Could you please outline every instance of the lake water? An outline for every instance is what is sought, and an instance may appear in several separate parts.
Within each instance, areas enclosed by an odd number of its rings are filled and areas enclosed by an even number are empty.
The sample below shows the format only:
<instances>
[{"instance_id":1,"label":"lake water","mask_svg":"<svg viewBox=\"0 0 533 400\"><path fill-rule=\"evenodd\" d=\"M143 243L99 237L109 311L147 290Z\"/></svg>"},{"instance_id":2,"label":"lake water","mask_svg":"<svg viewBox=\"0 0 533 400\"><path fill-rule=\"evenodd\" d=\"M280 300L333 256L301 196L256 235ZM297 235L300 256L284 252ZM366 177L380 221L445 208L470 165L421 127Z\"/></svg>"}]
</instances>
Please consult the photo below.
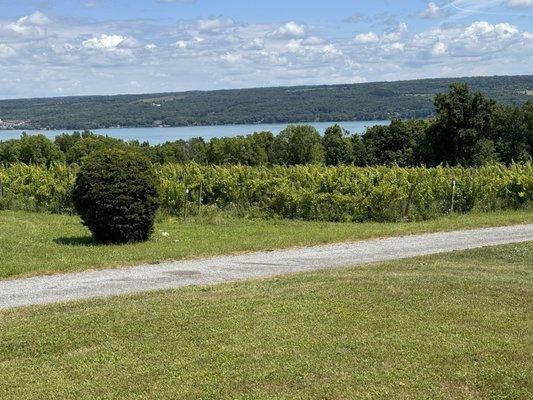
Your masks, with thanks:
<instances>
[{"instance_id":1,"label":"lake water","mask_svg":"<svg viewBox=\"0 0 533 400\"><path fill-rule=\"evenodd\" d=\"M160 144L168 141L174 141L180 139L187 139L200 136L207 140L216 137L231 137L239 135L245 135L262 131L268 131L277 134L287 126L287 124L253 124L251 125L228 125L206 126L168 127L157 128L153 127L145 128L121 128L99 129L92 130L94 133L122 139L126 141L137 140L140 142L148 141L152 145ZM375 121L351 121L329 122L318 122L304 123L314 126L322 135L326 128L336 123L351 133L362 133L368 127L379 125L388 125L390 121L382 120ZM23 131L17 130L0 130L0 141L19 138ZM25 133L32 134L37 134L41 133L52 139L59 134L66 132L71 133L73 130L65 130L33 131L28 131Z\"/></svg>"}]
</instances>

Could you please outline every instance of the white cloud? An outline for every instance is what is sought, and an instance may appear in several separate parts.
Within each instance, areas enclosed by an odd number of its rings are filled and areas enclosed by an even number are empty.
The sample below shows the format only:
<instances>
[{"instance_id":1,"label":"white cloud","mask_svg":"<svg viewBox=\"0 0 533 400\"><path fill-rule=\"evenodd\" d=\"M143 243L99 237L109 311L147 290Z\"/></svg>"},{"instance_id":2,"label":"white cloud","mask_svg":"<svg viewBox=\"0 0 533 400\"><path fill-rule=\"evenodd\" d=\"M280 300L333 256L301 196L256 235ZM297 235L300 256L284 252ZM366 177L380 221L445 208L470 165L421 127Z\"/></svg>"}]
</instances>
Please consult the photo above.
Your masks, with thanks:
<instances>
[{"instance_id":1,"label":"white cloud","mask_svg":"<svg viewBox=\"0 0 533 400\"><path fill-rule=\"evenodd\" d=\"M100 49L109 50L116 49L120 44L126 40L126 37L119 35L113 35L101 34L99 38L95 37L83 41L82 45L87 48L94 49Z\"/></svg>"},{"instance_id":2,"label":"white cloud","mask_svg":"<svg viewBox=\"0 0 533 400\"><path fill-rule=\"evenodd\" d=\"M299 24L293 21L290 21L285 24L274 31L274 35L280 37L303 37L306 32L305 26Z\"/></svg>"},{"instance_id":3,"label":"white cloud","mask_svg":"<svg viewBox=\"0 0 533 400\"><path fill-rule=\"evenodd\" d=\"M506 39L511 37L515 35L519 32L517 27L506 22L493 25L485 21L476 21L466 28L464 32L464 36L473 40L479 41L482 37L490 35L494 35L501 39Z\"/></svg>"},{"instance_id":4,"label":"white cloud","mask_svg":"<svg viewBox=\"0 0 533 400\"><path fill-rule=\"evenodd\" d=\"M343 54L341 50L337 49L335 45L331 44L324 45L322 50L325 56L340 56Z\"/></svg>"},{"instance_id":5,"label":"white cloud","mask_svg":"<svg viewBox=\"0 0 533 400\"><path fill-rule=\"evenodd\" d=\"M514 26L508 23L500 23L495 25L495 30L497 34L504 38L508 38L515 35L519 32L516 26Z\"/></svg>"},{"instance_id":6,"label":"white cloud","mask_svg":"<svg viewBox=\"0 0 533 400\"><path fill-rule=\"evenodd\" d=\"M243 44L243 48L244 50L253 51L258 51L263 50L265 45L265 41L264 38L254 38L244 43Z\"/></svg>"},{"instance_id":7,"label":"white cloud","mask_svg":"<svg viewBox=\"0 0 533 400\"><path fill-rule=\"evenodd\" d=\"M211 31L216 32L228 27L232 27L236 24L230 19L211 18L209 19L199 19L197 23L198 29L201 31Z\"/></svg>"},{"instance_id":8,"label":"white cloud","mask_svg":"<svg viewBox=\"0 0 533 400\"><path fill-rule=\"evenodd\" d=\"M134 49L140 47L140 42L136 39L130 36L120 42L117 46L117 47L130 49Z\"/></svg>"},{"instance_id":9,"label":"white cloud","mask_svg":"<svg viewBox=\"0 0 533 400\"><path fill-rule=\"evenodd\" d=\"M0 43L0 58L5 58L14 56L15 54L16 53L14 49L9 46Z\"/></svg>"},{"instance_id":10,"label":"white cloud","mask_svg":"<svg viewBox=\"0 0 533 400\"><path fill-rule=\"evenodd\" d=\"M527 66L533 63L533 35L504 19L494 23L481 20L465 25L455 21L410 33L404 23L396 22L382 33L378 25L352 36L344 36L338 31L330 34L321 26L306 25L292 21L280 23L256 23L236 22L223 17L203 19L181 20L173 25L162 21L155 31L152 21L117 21L95 22L54 17L52 21L29 16L20 18L0 18L0 97L16 97L52 94L63 87L62 95L79 94L115 93L130 90L136 92L264 86L295 84L331 83L418 78L422 76L451 76L482 74L529 73ZM130 82L141 82L141 87Z\"/></svg>"},{"instance_id":11,"label":"white cloud","mask_svg":"<svg viewBox=\"0 0 533 400\"><path fill-rule=\"evenodd\" d=\"M364 44L375 43L379 41L379 37L375 33L370 31L371 32L366 33L362 33L355 36L354 41L359 44Z\"/></svg>"},{"instance_id":12,"label":"white cloud","mask_svg":"<svg viewBox=\"0 0 533 400\"><path fill-rule=\"evenodd\" d=\"M441 42L436 42L433 46L430 52L431 55L438 57L445 55L447 52L447 46L445 43Z\"/></svg>"},{"instance_id":13,"label":"white cloud","mask_svg":"<svg viewBox=\"0 0 533 400\"><path fill-rule=\"evenodd\" d=\"M513 7L533 7L533 0L507 0L507 2L508 6Z\"/></svg>"},{"instance_id":14,"label":"white cloud","mask_svg":"<svg viewBox=\"0 0 533 400\"><path fill-rule=\"evenodd\" d=\"M464 34L469 37L472 38L476 38L494 31L494 26L485 21L476 21L466 28Z\"/></svg>"},{"instance_id":15,"label":"white cloud","mask_svg":"<svg viewBox=\"0 0 533 400\"><path fill-rule=\"evenodd\" d=\"M188 46L188 42L183 40L179 40L175 42L175 46L180 49L186 49Z\"/></svg>"},{"instance_id":16,"label":"white cloud","mask_svg":"<svg viewBox=\"0 0 533 400\"><path fill-rule=\"evenodd\" d=\"M242 55L241 55L237 53L225 53L221 58L231 64L234 64L242 60Z\"/></svg>"},{"instance_id":17,"label":"white cloud","mask_svg":"<svg viewBox=\"0 0 533 400\"><path fill-rule=\"evenodd\" d=\"M387 43L382 46L382 49L387 52L403 52L405 49L405 43L395 42L393 43Z\"/></svg>"},{"instance_id":18,"label":"white cloud","mask_svg":"<svg viewBox=\"0 0 533 400\"><path fill-rule=\"evenodd\" d=\"M310 37L306 37L303 41L303 44L311 46L320 45L324 44L326 41L325 39L315 36L308 36Z\"/></svg>"},{"instance_id":19,"label":"white cloud","mask_svg":"<svg viewBox=\"0 0 533 400\"><path fill-rule=\"evenodd\" d=\"M407 32L407 25L403 22L401 22L398 26L398 27L392 30L385 32L382 36L383 41L394 42L396 42L400 40L403 35Z\"/></svg>"},{"instance_id":20,"label":"white cloud","mask_svg":"<svg viewBox=\"0 0 533 400\"><path fill-rule=\"evenodd\" d=\"M431 19L435 18L439 18L445 15L446 14L444 10L435 3L434 2L430 2L427 7L420 15L422 18Z\"/></svg>"},{"instance_id":21,"label":"white cloud","mask_svg":"<svg viewBox=\"0 0 533 400\"><path fill-rule=\"evenodd\" d=\"M28 16L23 17L18 20L18 23L22 24L35 25L46 25L50 23L51 23L51 21L46 15L39 11L37 11L32 14Z\"/></svg>"},{"instance_id":22,"label":"white cloud","mask_svg":"<svg viewBox=\"0 0 533 400\"><path fill-rule=\"evenodd\" d=\"M51 23L51 20L46 15L39 11L37 11L29 15L24 16L16 20L5 25L5 29L0 26L0 35L2 30L5 30L7 34L23 37L34 38L44 37L46 33L45 26Z\"/></svg>"},{"instance_id":23,"label":"white cloud","mask_svg":"<svg viewBox=\"0 0 533 400\"><path fill-rule=\"evenodd\" d=\"M286 49L290 52L296 53L302 50L302 40L300 39L291 39L286 45Z\"/></svg>"}]
</instances>

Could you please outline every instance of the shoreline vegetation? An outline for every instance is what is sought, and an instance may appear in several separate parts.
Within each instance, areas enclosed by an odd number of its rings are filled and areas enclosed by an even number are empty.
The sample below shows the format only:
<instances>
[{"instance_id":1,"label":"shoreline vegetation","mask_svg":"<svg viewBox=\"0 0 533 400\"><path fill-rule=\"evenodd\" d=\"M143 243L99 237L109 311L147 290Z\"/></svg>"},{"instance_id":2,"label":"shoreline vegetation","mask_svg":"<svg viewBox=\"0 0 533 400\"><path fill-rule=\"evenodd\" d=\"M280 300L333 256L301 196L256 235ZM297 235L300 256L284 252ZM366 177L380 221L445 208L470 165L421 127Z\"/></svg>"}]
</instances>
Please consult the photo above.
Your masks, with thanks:
<instances>
[{"instance_id":1,"label":"shoreline vegetation","mask_svg":"<svg viewBox=\"0 0 533 400\"><path fill-rule=\"evenodd\" d=\"M266 124L270 125L308 125L316 123L328 123L332 125L342 122L380 122L391 121L389 120L348 119L343 121L319 120L307 120L287 122L267 122L261 121L248 124L230 123L211 125L198 125L194 124L182 125L165 125L127 126L109 126L98 128L89 129L81 128L65 129L67 128L57 128L37 127L20 129L20 127L9 127L3 126L0 122L0 140L1 138L1 131L27 131L36 132L41 131L46 132L50 131L57 132L68 131L79 132L81 133L86 131L97 132L100 130L117 130L163 128L180 128L195 127L199 128L204 127L229 127L233 126L237 127L242 126L261 126ZM214 138L220 138L225 137L220 135L215 135Z\"/></svg>"}]
</instances>

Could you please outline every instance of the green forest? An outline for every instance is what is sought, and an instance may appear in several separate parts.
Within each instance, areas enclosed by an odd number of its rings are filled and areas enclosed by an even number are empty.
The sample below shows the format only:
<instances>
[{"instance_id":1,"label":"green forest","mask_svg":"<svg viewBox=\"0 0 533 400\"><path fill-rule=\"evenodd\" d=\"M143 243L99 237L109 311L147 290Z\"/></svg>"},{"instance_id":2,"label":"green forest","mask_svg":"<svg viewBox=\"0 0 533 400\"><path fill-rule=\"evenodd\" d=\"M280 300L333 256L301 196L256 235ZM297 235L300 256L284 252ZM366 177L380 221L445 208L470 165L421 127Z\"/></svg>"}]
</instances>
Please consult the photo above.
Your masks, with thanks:
<instances>
[{"instance_id":1,"label":"green forest","mask_svg":"<svg viewBox=\"0 0 533 400\"><path fill-rule=\"evenodd\" d=\"M208 142L201 138L174 141L152 147L147 143L125 142L118 139L96 135L89 131L58 135L53 142L42 135L24 135L19 139L0 142L0 163L11 164L19 162L27 164L50 165L55 162L65 162L69 164L81 164L87 155L112 147L130 148L145 155L156 164L194 162L200 164L257 166L323 164L327 166L344 165L366 166L383 165L395 165L403 167L448 165L470 167L493 163L509 164L531 160L533 144L533 102L529 101L519 106L510 106L500 103L480 92L473 92L464 84L451 85L449 92L437 94L434 100L434 117L423 120L394 120L387 126L376 126L369 128L361 135L350 135L337 124L327 128L323 135L310 125L289 125L276 136L269 132L257 132L250 135L224 138L214 138Z\"/></svg>"},{"instance_id":2,"label":"green forest","mask_svg":"<svg viewBox=\"0 0 533 400\"><path fill-rule=\"evenodd\" d=\"M452 83L466 83L474 90L483 92L500 103L511 106L520 106L530 99L533 86L533 75L507 76L431 79L390 82L383 82L322 86L308 86L267 88L130 95L67 97L7 100L0 101L0 120L16 123L16 129L90 129L118 127L181 126L268 123L295 123L305 121L333 121L425 118L435 115L433 101L436 94L445 91Z\"/></svg>"}]
</instances>

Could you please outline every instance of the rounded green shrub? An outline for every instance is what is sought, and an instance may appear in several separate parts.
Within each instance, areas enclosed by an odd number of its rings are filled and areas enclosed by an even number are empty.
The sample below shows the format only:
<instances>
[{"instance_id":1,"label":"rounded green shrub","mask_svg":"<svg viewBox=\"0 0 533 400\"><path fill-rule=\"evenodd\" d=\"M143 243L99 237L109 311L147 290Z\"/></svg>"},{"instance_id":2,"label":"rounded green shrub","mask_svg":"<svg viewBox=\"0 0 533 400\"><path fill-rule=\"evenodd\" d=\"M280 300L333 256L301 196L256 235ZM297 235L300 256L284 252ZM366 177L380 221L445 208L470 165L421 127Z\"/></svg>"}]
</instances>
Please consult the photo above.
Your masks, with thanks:
<instances>
[{"instance_id":1,"label":"rounded green shrub","mask_svg":"<svg viewBox=\"0 0 533 400\"><path fill-rule=\"evenodd\" d=\"M96 240L106 243L123 243L143 241L148 239L153 230L155 215L159 205L158 188L158 179L150 162L143 155L136 151L112 148L104 151L95 152L87 157L78 174L73 193L73 199L76 210L80 215L84 224L89 228Z\"/></svg>"}]
</instances>

